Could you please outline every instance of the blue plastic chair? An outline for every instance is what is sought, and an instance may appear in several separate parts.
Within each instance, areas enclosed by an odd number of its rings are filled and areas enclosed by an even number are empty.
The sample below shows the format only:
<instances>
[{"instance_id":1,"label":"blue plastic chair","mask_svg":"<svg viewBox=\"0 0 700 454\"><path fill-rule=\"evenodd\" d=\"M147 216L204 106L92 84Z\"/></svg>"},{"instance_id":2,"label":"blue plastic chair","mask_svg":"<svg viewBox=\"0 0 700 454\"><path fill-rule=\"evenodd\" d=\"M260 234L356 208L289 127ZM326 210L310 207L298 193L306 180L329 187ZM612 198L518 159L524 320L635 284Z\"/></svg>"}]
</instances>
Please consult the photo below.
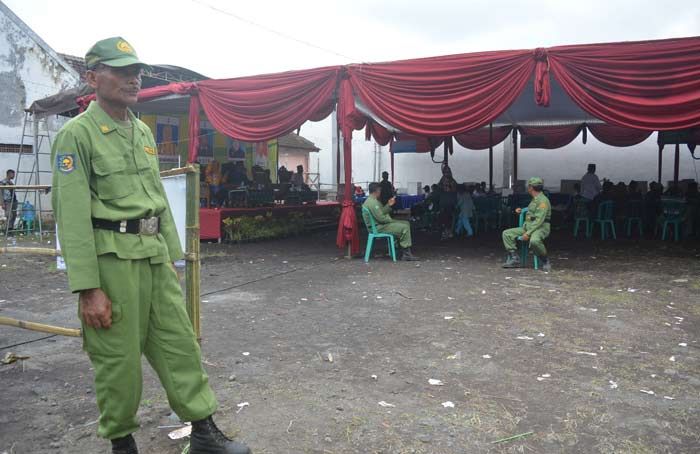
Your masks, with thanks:
<instances>
[{"instance_id":1,"label":"blue plastic chair","mask_svg":"<svg viewBox=\"0 0 700 454\"><path fill-rule=\"evenodd\" d=\"M585 200L580 199L575 202L574 207L574 232L573 232L575 239L578 235L580 225L583 224L585 228L585 237L590 239L591 235L591 229L590 218L587 203Z\"/></svg>"},{"instance_id":2,"label":"blue plastic chair","mask_svg":"<svg viewBox=\"0 0 700 454\"><path fill-rule=\"evenodd\" d=\"M669 226L674 228L674 239L677 243L680 239L680 226L683 220L685 209L685 201L674 199L662 199L662 214L659 221L662 225L662 240L666 241Z\"/></svg>"},{"instance_id":3,"label":"blue plastic chair","mask_svg":"<svg viewBox=\"0 0 700 454\"><path fill-rule=\"evenodd\" d=\"M369 209L363 206L362 208L363 216L368 232L368 237L364 261L367 263L370 257L374 240L376 239L387 238L390 252L393 261L396 262L395 241L394 236L391 234L378 232L375 221ZM367 219L369 219L369 225L367 225Z\"/></svg>"},{"instance_id":4,"label":"blue plastic chair","mask_svg":"<svg viewBox=\"0 0 700 454\"><path fill-rule=\"evenodd\" d=\"M627 237L631 237L633 226L636 223L639 235L641 238L643 235L643 204L641 200L633 200L628 202L626 208L625 221L625 225L626 233Z\"/></svg>"},{"instance_id":5,"label":"blue plastic chair","mask_svg":"<svg viewBox=\"0 0 700 454\"><path fill-rule=\"evenodd\" d=\"M614 203L611 201L605 201L599 204L597 212L597 216L593 221L592 231L596 224L600 227L601 239L605 241L607 234L607 229L610 229L613 239L616 239L616 233L614 221Z\"/></svg>"},{"instance_id":6,"label":"blue plastic chair","mask_svg":"<svg viewBox=\"0 0 700 454\"><path fill-rule=\"evenodd\" d=\"M521 235L517 239L520 243L520 256L521 266L526 266L528 258L529 250L529 241L524 241ZM528 212L528 208L522 208L519 218L519 227L523 227L526 213ZM533 261L534 269L537 270L539 269L539 263L538 258L535 254Z\"/></svg>"}]
</instances>

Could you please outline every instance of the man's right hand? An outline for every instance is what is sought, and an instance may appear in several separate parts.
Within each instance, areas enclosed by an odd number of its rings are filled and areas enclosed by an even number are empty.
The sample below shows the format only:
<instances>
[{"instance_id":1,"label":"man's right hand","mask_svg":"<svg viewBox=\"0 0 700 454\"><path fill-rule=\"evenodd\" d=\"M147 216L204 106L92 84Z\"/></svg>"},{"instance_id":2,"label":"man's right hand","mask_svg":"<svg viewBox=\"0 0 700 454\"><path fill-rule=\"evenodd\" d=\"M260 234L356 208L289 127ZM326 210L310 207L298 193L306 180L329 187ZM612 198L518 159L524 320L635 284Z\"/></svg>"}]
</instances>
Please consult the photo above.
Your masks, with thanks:
<instances>
[{"instance_id":1,"label":"man's right hand","mask_svg":"<svg viewBox=\"0 0 700 454\"><path fill-rule=\"evenodd\" d=\"M522 210L522 208L516 208L515 213L517 214L521 214Z\"/></svg>"},{"instance_id":2,"label":"man's right hand","mask_svg":"<svg viewBox=\"0 0 700 454\"><path fill-rule=\"evenodd\" d=\"M394 206L396 202L396 198L394 197L393 197L388 200L388 205L390 206Z\"/></svg>"},{"instance_id":3,"label":"man's right hand","mask_svg":"<svg viewBox=\"0 0 700 454\"><path fill-rule=\"evenodd\" d=\"M89 326L98 329L102 328L109 329L112 323L112 302L108 297L100 288L94 289L84 290L80 292L79 300L80 314L83 321Z\"/></svg>"}]
</instances>

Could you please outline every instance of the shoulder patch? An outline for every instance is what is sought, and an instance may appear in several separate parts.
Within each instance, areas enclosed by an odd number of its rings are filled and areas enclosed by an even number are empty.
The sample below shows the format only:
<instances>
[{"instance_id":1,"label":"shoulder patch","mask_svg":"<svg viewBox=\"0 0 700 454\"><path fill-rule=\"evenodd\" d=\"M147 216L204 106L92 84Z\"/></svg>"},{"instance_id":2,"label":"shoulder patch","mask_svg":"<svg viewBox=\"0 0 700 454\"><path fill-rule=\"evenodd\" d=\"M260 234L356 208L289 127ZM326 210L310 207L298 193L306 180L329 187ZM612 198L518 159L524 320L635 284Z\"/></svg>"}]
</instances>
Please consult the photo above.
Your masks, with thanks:
<instances>
[{"instance_id":1,"label":"shoulder patch","mask_svg":"<svg viewBox=\"0 0 700 454\"><path fill-rule=\"evenodd\" d=\"M57 154L56 159L56 168L62 173L66 174L70 173L75 170L76 166L75 159L75 154Z\"/></svg>"},{"instance_id":2,"label":"shoulder patch","mask_svg":"<svg viewBox=\"0 0 700 454\"><path fill-rule=\"evenodd\" d=\"M156 148L155 148L148 146L144 146L144 150L147 154L152 155L156 155Z\"/></svg>"}]
</instances>

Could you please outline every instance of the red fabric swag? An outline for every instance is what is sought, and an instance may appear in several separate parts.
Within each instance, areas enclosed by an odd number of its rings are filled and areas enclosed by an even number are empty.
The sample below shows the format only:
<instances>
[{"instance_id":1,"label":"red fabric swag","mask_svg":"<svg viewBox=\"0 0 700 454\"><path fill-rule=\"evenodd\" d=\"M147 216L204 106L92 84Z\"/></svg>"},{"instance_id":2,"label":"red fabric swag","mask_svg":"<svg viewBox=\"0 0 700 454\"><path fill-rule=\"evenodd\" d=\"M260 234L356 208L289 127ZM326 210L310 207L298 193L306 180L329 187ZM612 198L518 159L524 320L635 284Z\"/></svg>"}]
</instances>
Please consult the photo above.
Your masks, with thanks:
<instances>
[{"instance_id":1,"label":"red fabric swag","mask_svg":"<svg viewBox=\"0 0 700 454\"><path fill-rule=\"evenodd\" d=\"M521 135L520 148L553 149L560 148L566 146L574 140L582 130L583 125L579 124L573 124L573 125L553 126L519 127Z\"/></svg>"},{"instance_id":2,"label":"red fabric swag","mask_svg":"<svg viewBox=\"0 0 700 454\"><path fill-rule=\"evenodd\" d=\"M553 47L548 50L550 69L564 90L583 110L607 123L643 130L667 130L688 128L700 124L700 37L634 42Z\"/></svg>"},{"instance_id":3,"label":"red fabric swag","mask_svg":"<svg viewBox=\"0 0 700 454\"><path fill-rule=\"evenodd\" d=\"M455 135L454 137L458 144L466 148L474 150L481 150L489 148L489 126L465 133ZM505 140L511 132L512 128L511 126L503 126L501 127L493 127L493 137L492 146L496 146Z\"/></svg>"},{"instance_id":4,"label":"red fabric swag","mask_svg":"<svg viewBox=\"0 0 700 454\"><path fill-rule=\"evenodd\" d=\"M484 126L503 112L519 95L531 76L535 66L532 51L521 50L476 53L374 64L348 65L347 71L355 93L372 112L387 123L406 133L425 136L450 136Z\"/></svg>"},{"instance_id":5,"label":"red fabric swag","mask_svg":"<svg viewBox=\"0 0 700 454\"><path fill-rule=\"evenodd\" d=\"M593 124L588 125L588 129L597 140L608 145L618 147L626 147L636 145L647 139L652 133L652 131L646 131L605 124Z\"/></svg>"},{"instance_id":6,"label":"red fabric swag","mask_svg":"<svg viewBox=\"0 0 700 454\"><path fill-rule=\"evenodd\" d=\"M250 142L257 142L269 140L282 136L296 129L308 120L319 120L329 113L335 91L339 67L334 67L323 68L225 80L206 80L197 83L201 105L208 119L217 130L235 139Z\"/></svg>"},{"instance_id":7,"label":"red fabric swag","mask_svg":"<svg viewBox=\"0 0 700 454\"><path fill-rule=\"evenodd\" d=\"M349 80L343 78L340 82L338 104L337 108L339 125L343 136L343 152L345 183L343 204L339 222L336 243L339 248L343 248L350 241L352 255L359 254L360 249L359 236L359 228L357 222L353 200L352 169L352 137L353 129L360 129L365 123L365 118L356 112L353 93Z\"/></svg>"}]
</instances>

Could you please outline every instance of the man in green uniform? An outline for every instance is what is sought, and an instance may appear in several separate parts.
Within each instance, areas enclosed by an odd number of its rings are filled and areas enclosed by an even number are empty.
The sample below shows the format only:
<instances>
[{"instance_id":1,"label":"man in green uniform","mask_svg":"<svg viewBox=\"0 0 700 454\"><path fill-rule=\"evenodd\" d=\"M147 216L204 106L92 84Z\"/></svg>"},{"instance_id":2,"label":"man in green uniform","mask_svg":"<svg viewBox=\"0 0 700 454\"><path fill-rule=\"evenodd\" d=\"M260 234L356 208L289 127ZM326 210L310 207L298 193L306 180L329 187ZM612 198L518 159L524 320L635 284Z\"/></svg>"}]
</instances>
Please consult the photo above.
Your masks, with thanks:
<instances>
[{"instance_id":1,"label":"man in green uniform","mask_svg":"<svg viewBox=\"0 0 700 454\"><path fill-rule=\"evenodd\" d=\"M381 183L370 183L368 190L369 194L362 207L369 209L369 214L363 209L363 218L366 226L371 226L369 215L374 219L378 232L383 233L389 233L398 239L401 253L401 260L406 261L416 261L419 259L412 255L411 247L412 245L410 223L407 221L393 220L390 215L392 208L396 201L394 197L390 198L385 206L380 201L382 193L382 188Z\"/></svg>"},{"instance_id":2,"label":"man in green uniform","mask_svg":"<svg viewBox=\"0 0 700 454\"><path fill-rule=\"evenodd\" d=\"M549 199L543 194L543 179L538 177L528 179L528 194L533 198L530 202L523 226L505 230L502 235L504 246L508 254L506 261L502 267L507 268L515 268L520 266L520 260L517 251L517 240L520 236L523 241L529 241L530 249L539 257L541 269L547 272L551 270L551 266L544 243L550 232L551 206ZM516 213L521 214L521 208L516 208Z\"/></svg>"},{"instance_id":3,"label":"man in green uniform","mask_svg":"<svg viewBox=\"0 0 700 454\"><path fill-rule=\"evenodd\" d=\"M164 387L171 407L182 420L192 422L191 453L244 454L251 452L245 445L228 440L211 420L217 403L201 364L201 354L185 309L182 292L172 262L183 257L174 222L160 178L156 144L148 127L134 116L129 107L136 104L144 65L126 40L111 38L97 42L86 54L86 81L96 91L96 100L81 114L67 123L58 134L52 148L53 170L53 204L62 252L66 261L70 290L79 294L79 313L82 325L83 345L94 367L96 396L100 413L98 434L112 441L113 454L138 454L132 433L139 427L136 417L142 390L141 355L145 355Z\"/></svg>"}]
</instances>

